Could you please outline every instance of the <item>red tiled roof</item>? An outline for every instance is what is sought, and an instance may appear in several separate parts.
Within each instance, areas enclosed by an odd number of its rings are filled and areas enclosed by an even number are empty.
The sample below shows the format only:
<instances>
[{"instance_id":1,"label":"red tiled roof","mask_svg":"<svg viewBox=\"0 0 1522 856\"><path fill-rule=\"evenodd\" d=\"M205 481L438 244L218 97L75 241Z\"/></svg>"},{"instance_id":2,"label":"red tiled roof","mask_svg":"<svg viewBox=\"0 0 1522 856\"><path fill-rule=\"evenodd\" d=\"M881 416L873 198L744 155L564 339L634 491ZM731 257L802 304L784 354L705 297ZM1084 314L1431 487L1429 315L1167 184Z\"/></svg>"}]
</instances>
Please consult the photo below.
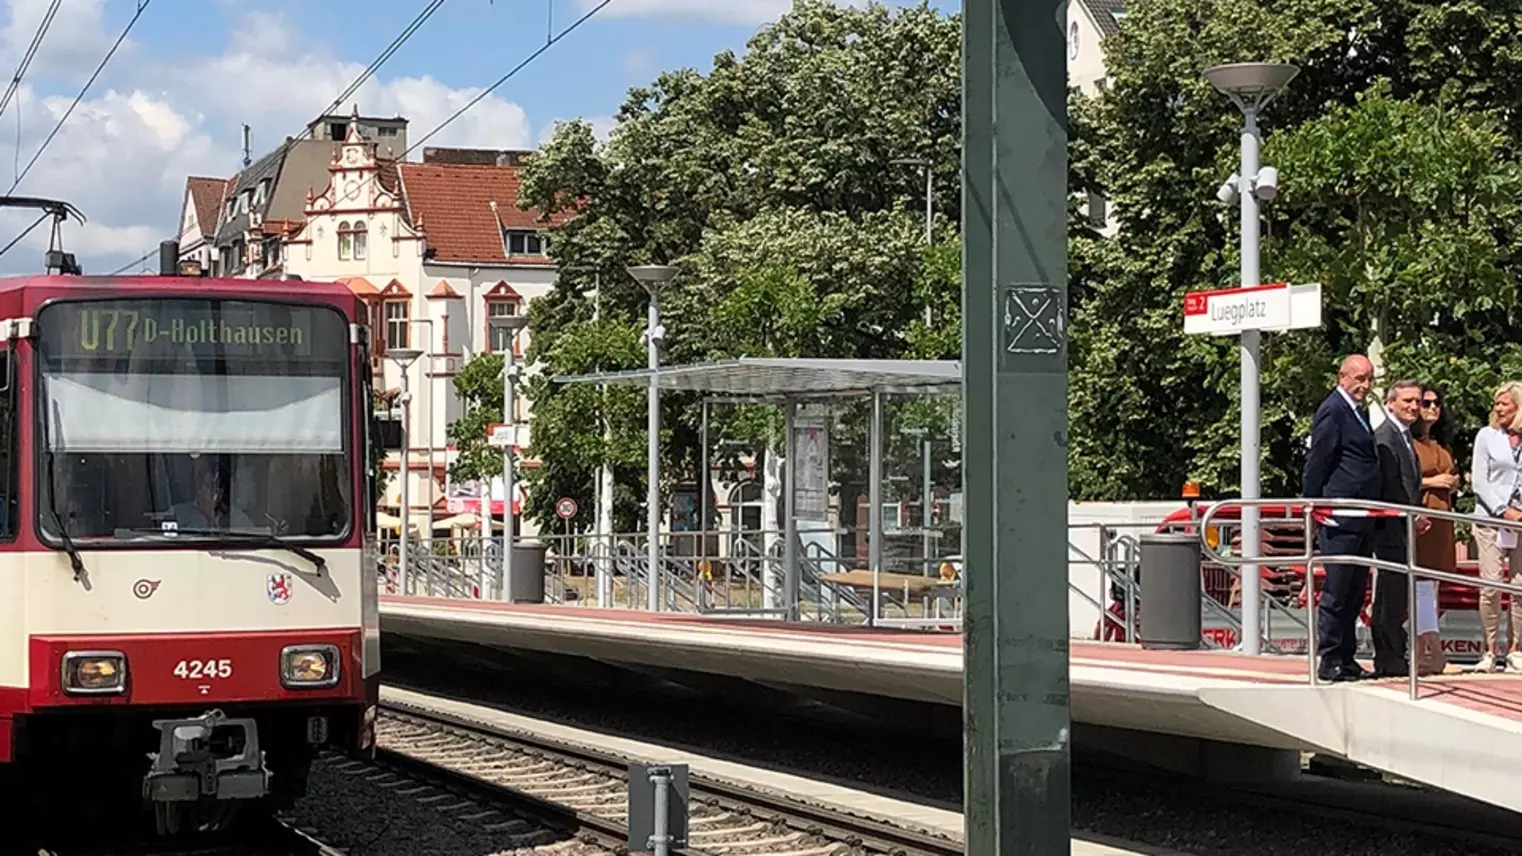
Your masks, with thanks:
<instances>
[{"instance_id":1,"label":"red tiled roof","mask_svg":"<svg viewBox=\"0 0 1522 856\"><path fill-rule=\"evenodd\" d=\"M432 298L456 298L460 297L457 291L450 286L446 280L441 280L428 292L427 297Z\"/></svg>"},{"instance_id":2,"label":"red tiled roof","mask_svg":"<svg viewBox=\"0 0 1522 856\"><path fill-rule=\"evenodd\" d=\"M521 167L404 163L399 167L410 220L424 232L429 247L438 261L509 263L503 245L502 229L540 229L563 222L569 215L556 215L545 225L536 210L523 211L517 207ZM549 259L513 258L513 264L549 264ZM498 208L494 215L489 205L496 201Z\"/></svg>"},{"instance_id":3,"label":"red tiled roof","mask_svg":"<svg viewBox=\"0 0 1522 856\"><path fill-rule=\"evenodd\" d=\"M279 235L286 238L294 237L305 225L305 220L273 219L263 220L262 231L265 235Z\"/></svg>"},{"instance_id":4,"label":"red tiled roof","mask_svg":"<svg viewBox=\"0 0 1522 856\"><path fill-rule=\"evenodd\" d=\"M352 277L340 278L338 281L346 285L351 292L357 296L363 298L377 295L381 292L364 277Z\"/></svg>"},{"instance_id":5,"label":"red tiled roof","mask_svg":"<svg viewBox=\"0 0 1522 856\"><path fill-rule=\"evenodd\" d=\"M230 180L195 176L187 177L187 187L199 226L203 234L213 234L216 230L219 209Z\"/></svg>"}]
</instances>

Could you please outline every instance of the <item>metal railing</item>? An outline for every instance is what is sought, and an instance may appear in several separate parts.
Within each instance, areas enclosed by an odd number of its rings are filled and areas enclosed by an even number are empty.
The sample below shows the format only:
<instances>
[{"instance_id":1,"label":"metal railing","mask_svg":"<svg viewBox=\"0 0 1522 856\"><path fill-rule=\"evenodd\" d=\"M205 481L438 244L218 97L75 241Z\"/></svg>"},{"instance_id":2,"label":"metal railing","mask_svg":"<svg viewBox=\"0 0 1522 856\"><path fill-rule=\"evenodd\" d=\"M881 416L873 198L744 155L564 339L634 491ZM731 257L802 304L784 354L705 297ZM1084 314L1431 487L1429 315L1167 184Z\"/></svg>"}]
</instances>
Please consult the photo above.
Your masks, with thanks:
<instances>
[{"instance_id":1,"label":"metal railing","mask_svg":"<svg viewBox=\"0 0 1522 856\"><path fill-rule=\"evenodd\" d=\"M816 533L797 544L800 618L805 621L958 630L962 623L964 572L961 556L884 555L881 573L937 579L941 565L951 563L956 573L932 588L879 576L871 590L829 578L833 573L864 569L866 560L855 554L838 554L830 548L853 542L850 529ZM771 618L786 617L784 533L756 530L664 533L658 583L663 610L719 616ZM1067 573L1074 604L1084 603L1095 612L1096 631L1074 625L1075 636L1116 637L1135 644L1143 584L1139 575L1140 535L1164 527L1163 520L1111 523L1072 523L1068 529ZM544 599L550 603L641 609L646 602L648 557L644 532L608 535L542 533L533 540L544 546ZM500 599L504 593L500 539L471 534L452 538L410 539L408 594L470 599ZM1240 572L1229 564L1206 563L1201 571L1211 583L1202 592L1201 607L1208 626L1242 633L1240 619L1230 608L1230 591ZM387 593L405 593L395 571L402 540L388 537L378 544L381 586ZM1300 614L1270 598L1266 615L1282 610L1300 624ZM1198 519L1174 521L1165 528L1203 527ZM1121 605L1122 616L1110 611L1111 604ZM1206 646L1222 647L1207 634ZM1214 524L1219 531L1233 523Z\"/></svg>"},{"instance_id":2,"label":"metal railing","mask_svg":"<svg viewBox=\"0 0 1522 856\"><path fill-rule=\"evenodd\" d=\"M1318 664L1316 614L1318 599L1315 595L1315 567L1336 564L1354 565L1406 574L1408 617L1406 632L1407 641L1408 693L1412 701L1420 698L1420 676L1416 652L1416 586L1418 578L1481 589L1491 589L1522 598L1522 586L1498 580L1489 580L1423 567L1416 563L1416 522L1420 518L1478 525L1498 530L1509 529L1522 535L1522 523L1461 513L1376 501L1349 499L1232 499L1215 503L1200 517L1202 552L1213 562L1236 567L1251 563L1262 564L1262 558L1229 557L1218 554L1203 536L1212 516L1223 509L1274 506L1300 509L1300 514L1282 519L1301 521L1306 535L1304 553L1292 560L1305 563L1307 594L1306 607L1308 681L1313 686L1320 684ZM1402 564L1367 555L1317 554L1314 538L1317 512L1334 512L1339 510L1361 512L1381 523L1401 521L1406 531L1406 562Z\"/></svg>"}]
</instances>

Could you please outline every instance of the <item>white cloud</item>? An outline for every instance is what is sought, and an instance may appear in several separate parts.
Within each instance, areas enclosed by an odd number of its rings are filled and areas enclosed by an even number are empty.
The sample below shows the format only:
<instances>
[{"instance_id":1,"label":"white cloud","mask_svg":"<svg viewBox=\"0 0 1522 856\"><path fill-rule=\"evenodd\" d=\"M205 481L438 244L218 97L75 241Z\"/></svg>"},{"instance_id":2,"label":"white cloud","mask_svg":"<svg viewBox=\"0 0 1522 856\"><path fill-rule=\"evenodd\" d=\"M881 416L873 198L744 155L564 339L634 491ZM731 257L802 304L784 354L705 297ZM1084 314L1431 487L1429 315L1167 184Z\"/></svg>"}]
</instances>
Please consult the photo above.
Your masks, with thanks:
<instances>
[{"instance_id":1,"label":"white cloud","mask_svg":"<svg viewBox=\"0 0 1522 856\"><path fill-rule=\"evenodd\" d=\"M28 81L60 76L77 86L82 84L120 33L114 24L109 33L102 20L104 0L62 0L27 72ZM5 59L4 72L8 81L21 57L31 43L53 0L9 0L0 31L0 43ZM117 52L111 63L133 61L134 46L128 41Z\"/></svg>"},{"instance_id":2,"label":"white cloud","mask_svg":"<svg viewBox=\"0 0 1522 856\"><path fill-rule=\"evenodd\" d=\"M365 65L336 58L326 48L302 38L299 27L276 14L256 10L238 19L221 54L161 63L128 41L15 192L71 201L90 219L88 225L64 227L65 248L77 254L87 274L108 272L149 251L176 230L187 175L230 176L241 166L241 122L251 125L256 157L296 134L363 70ZM103 0L64 0L37 60L12 106L0 120L0 192L10 186L17 157L15 121L21 119L19 165L23 168L72 100L79 83L38 72L45 58L50 68L93 68L118 33L115 22L105 29L100 13ZM346 114L356 103L365 115L401 115L410 119L409 142L414 143L479 93L480 89L454 89L432 77L387 78L369 81L339 109ZM521 106L489 95L426 144L516 148L531 146L536 136ZM20 56L45 11L48 0L7 0L0 47L14 47L3 54ZM48 242L48 230L41 226L0 260L0 272L36 272ZM0 247L38 216L30 211L0 210ZM151 6L145 15L173 13L171 5Z\"/></svg>"}]
</instances>

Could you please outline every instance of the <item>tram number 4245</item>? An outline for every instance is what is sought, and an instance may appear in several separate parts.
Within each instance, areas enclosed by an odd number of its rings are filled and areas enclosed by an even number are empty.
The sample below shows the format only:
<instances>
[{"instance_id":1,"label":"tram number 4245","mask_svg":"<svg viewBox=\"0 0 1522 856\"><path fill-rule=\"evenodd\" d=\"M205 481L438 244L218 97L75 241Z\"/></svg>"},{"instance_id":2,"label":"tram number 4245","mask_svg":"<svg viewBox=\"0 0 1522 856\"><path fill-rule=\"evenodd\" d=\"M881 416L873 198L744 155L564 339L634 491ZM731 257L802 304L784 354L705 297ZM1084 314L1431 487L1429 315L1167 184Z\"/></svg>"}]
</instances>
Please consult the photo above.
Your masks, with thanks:
<instances>
[{"instance_id":1,"label":"tram number 4245","mask_svg":"<svg viewBox=\"0 0 1522 856\"><path fill-rule=\"evenodd\" d=\"M216 660L180 660L173 669L173 674L179 678L189 680L216 679L229 679L233 673L232 661L228 659L218 659Z\"/></svg>"}]
</instances>

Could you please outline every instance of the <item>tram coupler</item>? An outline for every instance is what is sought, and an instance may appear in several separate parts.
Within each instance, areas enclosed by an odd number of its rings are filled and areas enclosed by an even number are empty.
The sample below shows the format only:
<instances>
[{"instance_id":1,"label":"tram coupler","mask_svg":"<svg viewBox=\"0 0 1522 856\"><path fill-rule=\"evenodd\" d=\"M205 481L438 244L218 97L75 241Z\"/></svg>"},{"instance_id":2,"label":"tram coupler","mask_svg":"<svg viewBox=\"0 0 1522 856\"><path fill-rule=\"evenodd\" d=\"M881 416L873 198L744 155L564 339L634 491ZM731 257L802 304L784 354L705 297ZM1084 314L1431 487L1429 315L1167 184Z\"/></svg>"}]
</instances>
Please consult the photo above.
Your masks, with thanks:
<instances>
[{"instance_id":1,"label":"tram coupler","mask_svg":"<svg viewBox=\"0 0 1522 856\"><path fill-rule=\"evenodd\" d=\"M144 779L143 789L144 797L153 802L186 802L204 800L258 799L269 794L270 775L259 747L256 722L250 718L228 718L219 710L212 710L196 718L155 720L152 725L161 732L159 752L149 754L153 764Z\"/></svg>"}]
</instances>

